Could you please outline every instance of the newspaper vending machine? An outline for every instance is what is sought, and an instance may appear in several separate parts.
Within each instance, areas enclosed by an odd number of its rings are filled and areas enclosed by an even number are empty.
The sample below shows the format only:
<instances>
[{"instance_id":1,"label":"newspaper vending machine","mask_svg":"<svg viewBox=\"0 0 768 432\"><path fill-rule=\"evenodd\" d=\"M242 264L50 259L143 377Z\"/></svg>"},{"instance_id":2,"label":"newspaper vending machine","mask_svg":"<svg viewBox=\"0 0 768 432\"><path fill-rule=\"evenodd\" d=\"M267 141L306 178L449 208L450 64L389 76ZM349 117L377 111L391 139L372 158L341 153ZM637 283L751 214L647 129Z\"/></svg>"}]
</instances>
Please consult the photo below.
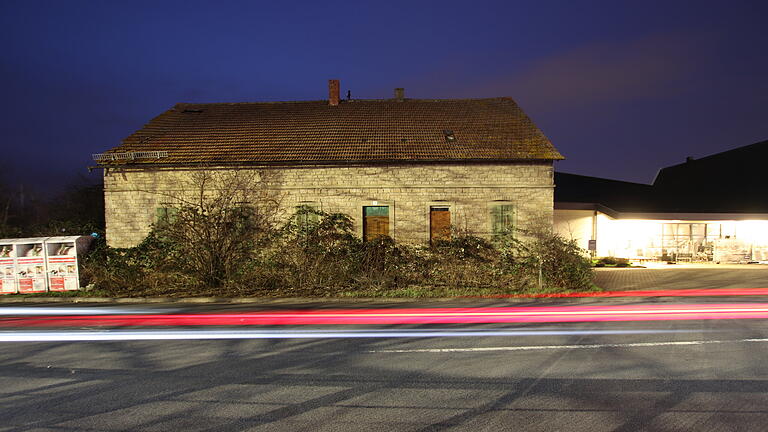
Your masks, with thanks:
<instances>
[{"instance_id":1,"label":"newspaper vending machine","mask_svg":"<svg viewBox=\"0 0 768 432\"><path fill-rule=\"evenodd\" d=\"M26 238L13 240L16 254L16 266L17 288L19 293L34 293L45 292L47 289L44 242L46 238Z\"/></svg>"},{"instance_id":2,"label":"newspaper vending machine","mask_svg":"<svg viewBox=\"0 0 768 432\"><path fill-rule=\"evenodd\" d=\"M17 286L15 264L15 250L13 240L9 239L0 239L0 294L11 294L17 292Z\"/></svg>"},{"instance_id":3,"label":"newspaper vending machine","mask_svg":"<svg viewBox=\"0 0 768 432\"><path fill-rule=\"evenodd\" d=\"M93 237L89 236L67 236L65 237L52 237L45 239L45 254L48 282L48 289L51 291L65 291L78 290L80 286L79 273L79 261L88 249Z\"/></svg>"}]
</instances>

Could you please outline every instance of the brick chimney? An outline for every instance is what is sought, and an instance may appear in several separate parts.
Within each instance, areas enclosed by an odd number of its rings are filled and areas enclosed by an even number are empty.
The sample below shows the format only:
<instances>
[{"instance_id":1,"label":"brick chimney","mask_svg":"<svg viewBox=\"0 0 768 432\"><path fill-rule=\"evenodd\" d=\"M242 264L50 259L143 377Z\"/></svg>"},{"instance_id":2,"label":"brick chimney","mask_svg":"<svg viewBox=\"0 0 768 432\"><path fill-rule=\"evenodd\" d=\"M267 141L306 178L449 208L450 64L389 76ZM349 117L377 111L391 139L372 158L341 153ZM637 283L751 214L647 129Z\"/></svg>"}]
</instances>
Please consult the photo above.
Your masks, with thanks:
<instances>
[{"instance_id":1,"label":"brick chimney","mask_svg":"<svg viewBox=\"0 0 768 432\"><path fill-rule=\"evenodd\" d=\"M402 102L404 99L404 88L395 88L394 91L394 96L397 101Z\"/></svg>"},{"instance_id":2,"label":"brick chimney","mask_svg":"<svg viewBox=\"0 0 768 432\"><path fill-rule=\"evenodd\" d=\"M329 88L329 106L338 106L340 99L340 84L339 80L331 79L328 84Z\"/></svg>"}]
</instances>

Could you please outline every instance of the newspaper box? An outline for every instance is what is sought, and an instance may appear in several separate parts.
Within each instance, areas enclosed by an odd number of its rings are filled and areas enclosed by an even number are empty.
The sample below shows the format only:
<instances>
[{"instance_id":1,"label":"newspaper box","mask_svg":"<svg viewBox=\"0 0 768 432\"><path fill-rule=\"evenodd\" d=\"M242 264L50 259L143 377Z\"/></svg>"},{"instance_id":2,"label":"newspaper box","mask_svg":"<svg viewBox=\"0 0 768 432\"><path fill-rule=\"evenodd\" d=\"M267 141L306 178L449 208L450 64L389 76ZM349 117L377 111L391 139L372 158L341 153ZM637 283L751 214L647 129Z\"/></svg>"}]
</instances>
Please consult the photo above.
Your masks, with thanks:
<instances>
[{"instance_id":1,"label":"newspaper box","mask_svg":"<svg viewBox=\"0 0 768 432\"><path fill-rule=\"evenodd\" d=\"M16 255L16 265L17 285L19 293L38 293L47 291L44 242L46 238L25 238L14 240Z\"/></svg>"},{"instance_id":2,"label":"newspaper box","mask_svg":"<svg viewBox=\"0 0 768 432\"><path fill-rule=\"evenodd\" d=\"M7 294L16 293L17 291L15 253L14 240L8 239L0 239L0 294Z\"/></svg>"},{"instance_id":3,"label":"newspaper box","mask_svg":"<svg viewBox=\"0 0 768 432\"><path fill-rule=\"evenodd\" d=\"M93 237L89 236L67 236L65 237L52 237L45 239L45 254L48 282L48 289L51 291L65 291L76 290L80 288L79 271L79 261L87 250Z\"/></svg>"}]
</instances>

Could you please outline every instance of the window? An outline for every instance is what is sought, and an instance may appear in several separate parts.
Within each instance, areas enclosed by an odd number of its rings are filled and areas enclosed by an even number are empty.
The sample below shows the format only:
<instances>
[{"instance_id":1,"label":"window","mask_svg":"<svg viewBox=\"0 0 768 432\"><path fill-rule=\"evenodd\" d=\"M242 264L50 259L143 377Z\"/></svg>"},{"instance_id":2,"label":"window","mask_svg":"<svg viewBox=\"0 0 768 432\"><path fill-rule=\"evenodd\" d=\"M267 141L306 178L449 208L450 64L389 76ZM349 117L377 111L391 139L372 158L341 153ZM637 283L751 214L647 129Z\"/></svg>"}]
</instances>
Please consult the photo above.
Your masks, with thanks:
<instances>
[{"instance_id":1,"label":"window","mask_svg":"<svg viewBox=\"0 0 768 432\"><path fill-rule=\"evenodd\" d=\"M445 130L443 131L447 142L454 142L456 139L454 132L451 130Z\"/></svg>"},{"instance_id":2,"label":"window","mask_svg":"<svg viewBox=\"0 0 768 432\"><path fill-rule=\"evenodd\" d=\"M496 204L491 206L491 232L494 238L506 233L512 232L514 229L515 210L513 205L509 204Z\"/></svg>"},{"instance_id":3,"label":"window","mask_svg":"<svg viewBox=\"0 0 768 432\"><path fill-rule=\"evenodd\" d=\"M296 221L299 227L303 229L306 229L314 224L317 224L320 220L320 216L317 212L319 211L319 204L316 202L301 202L295 209L297 213L295 217L297 218Z\"/></svg>"},{"instance_id":4,"label":"window","mask_svg":"<svg viewBox=\"0 0 768 432\"><path fill-rule=\"evenodd\" d=\"M673 248L692 242L703 242L707 237L707 233L704 229L708 226L703 223L667 223L663 225L663 236L662 243L664 247ZM709 228L713 228L711 223Z\"/></svg>"},{"instance_id":5,"label":"window","mask_svg":"<svg viewBox=\"0 0 768 432\"><path fill-rule=\"evenodd\" d=\"M447 206L430 206L430 242L441 240L451 240L451 217L450 208Z\"/></svg>"},{"instance_id":6,"label":"window","mask_svg":"<svg viewBox=\"0 0 768 432\"><path fill-rule=\"evenodd\" d=\"M363 206L363 237L366 242L382 236L389 236L389 206Z\"/></svg>"},{"instance_id":7,"label":"window","mask_svg":"<svg viewBox=\"0 0 768 432\"><path fill-rule=\"evenodd\" d=\"M662 229L662 253L670 257L670 259L685 260L708 260L712 253L712 244L709 242L719 237L719 227L715 227L713 224L697 223L664 223ZM706 230L710 228L714 230L712 238ZM715 233L718 237L713 237Z\"/></svg>"}]
</instances>

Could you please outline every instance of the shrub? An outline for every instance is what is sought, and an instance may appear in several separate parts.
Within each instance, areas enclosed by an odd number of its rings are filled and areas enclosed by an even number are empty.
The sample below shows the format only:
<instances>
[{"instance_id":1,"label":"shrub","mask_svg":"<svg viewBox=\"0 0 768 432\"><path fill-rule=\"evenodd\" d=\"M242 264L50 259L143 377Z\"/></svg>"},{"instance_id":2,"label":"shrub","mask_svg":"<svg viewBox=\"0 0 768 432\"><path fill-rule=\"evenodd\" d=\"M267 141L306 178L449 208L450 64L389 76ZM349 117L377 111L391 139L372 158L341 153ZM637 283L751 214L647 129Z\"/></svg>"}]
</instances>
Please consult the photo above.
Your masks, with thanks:
<instances>
[{"instance_id":1,"label":"shrub","mask_svg":"<svg viewBox=\"0 0 768 432\"><path fill-rule=\"evenodd\" d=\"M367 242L360 242L355 255L351 257L353 261L355 286L362 285L381 290L405 286L421 281L420 272L423 268L424 261L422 255L418 254L414 247L398 244L388 236L383 236Z\"/></svg>"},{"instance_id":2,"label":"shrub","mask_svg":"<svg viewBox=\"0 0 768 432\"><path fill-rule=\"evenodd\" d=\"M626 258L616 258L616 267L629 267L630 265L629 260Z\"/></svg>"},{"instance_id":3,"label":"shrub","mask_svg":"<svg viewBox=\"0 0 768 432\"><path fill-rule=\"evenodd\" d=\"M131 248L109 248L101 237L96 239L93 244L90 253L85 256L83 263L82 279L115 296L130 296L141 295L146 288L147 281L150 277L174 272L176 261L173 257L177 254L174 245L157 236L153 230L138 246Z\"/></svg>"},{"instance_id":4,"label":"shrub","mask_svg":"<svg viewBox=\"0 0 768 432\"><path fill-rule=\"evenodd\" d=\"M545 230L523 232L520 239L507 232L497 237L494 242L470 235L457 234L450 240L437 241L429 246L400 245L387 236L364 242L354 234L351 218L341 213L327 213L308 207L301 207L278 229L255 224L249 211L237 207L218 212L203 213L199 207L181 207L177 214L177 219L157 228L137 247L125 249L109 248L102 244L87 258L84 273L97 287L114 295L162 295L175 296L204 295L235 296L328 296L357 292L372 296L425 295L461 295L503 293L539 290L550 291L587 289L592 287L592 271L590 263L575 243ZM205 219L213 215L217 217L206 230L224 230L226 236L240 236L237 241L200 251L192 250L199 245L214 244L215 235L201 237L210 243L196 243L179 234L183 226L202 230ZM227 250L232 251L229 262L218 255Z\"/></svg>"},{"instance_id":5,"label":"shrub","mask_svg":"<svg viewBox=\"0 0 768 432\"><path fill-rule=\"evenodd\" d=\"M452 289L461 289L469 287L490 286L502 286L492 271L493 264L498 258L498 252L491 243L482 238L466 234L459 234L448 240L440 240L433 243L430 247L426 248L423 254L425 258L423 268L427 271L421 279L420 284L442 286Z\"/></svg>"},{"instance_id":6,"label":"shrub","mask_svg":"<svg viewBox=\"0 0 768 432\"><path fill-rule=\"evenodd\" d=\"M602 267L606 266L627 267L630 265L628 258L606 257L602 257L597 260L596 266Z\"/></svg>"},{"instance_id":7,"label":"shrub","mask_svg":"<svg viewBox=\"0 0 768 432\"><path fill-rule=\"evenodd\" d=\"M264 172L250 171L219 171L202 169L191 173L184 183L185 191L171 198L174 211L156 224L154 235L171 245L175 254L170 256L178 268L206 285L219 287L242 276L243 264L253 260L258 252L269 240L274 233L274 221L279 207L277 197L266 187L267 177Z\"/></svg>"},{"instance_id":8,"label":"shrub","mask_svg":"<svg viewBox=\"0 0 768 432\"><path fill-rule=\"evenodd\" d=\"M313 291L319 287L328 286L349 285L352 268L352 257L358 249L360 240L355 237L352 231L353 226L350 218L342 213L330 214L305 206L299 208L296 212L278 232L273 242L262 257L262 262L270 271L280 273L281 277L269 278L287 290L304 289Z\"/></svg>"},{"instance_id":9,"label":"shrub","mask_svg":"<svg viewBox=\"0 0 768 432\"><path fill-rule=\"evenodd\" d=\"M540 228L521 232L523 239L510 238L509 233L500 237L498 244L502 254L499 264L500 273L507 273L517 277L522 287L530 289L539 285L541 289L552 290L561 290L565 289L584 290L592 288L593 271L591 267L591 262L586 258L583 250L572 240L568 240L550 230Z\"/></svg>"},{"instance_id":10,"label":"shrub","mask_svg":"<svg viewBox=\"0 0 768 432\"><path fill-rule=\"evenodd\" d=\"M296 212L281 229L264 260L265 265L283 276L270 278L287 290L301 290L315 294L328 294L362 285L379 289L384 289L409 283L413 280L419 258L411 247L397 244L389 237L382 237L365 242L355 236L351 219L346 215L338 213L327 213L308 207L299 207Z\"/></svg>"},{"instance_id":11,"label":"shrub","mask_svg":"<svg viewBox=\"0 0 768 432\"><path fill-rule=\"evenodd\" d=\"M467 260L483 262L489 262L495 258L496 251L492 243L482 238L471 235L461 235L453 237L451 240L439 240L435 242L432 247L432 251L441 255L445 255L453 257L460 260Z\"/></svg>"}]
</instances>

